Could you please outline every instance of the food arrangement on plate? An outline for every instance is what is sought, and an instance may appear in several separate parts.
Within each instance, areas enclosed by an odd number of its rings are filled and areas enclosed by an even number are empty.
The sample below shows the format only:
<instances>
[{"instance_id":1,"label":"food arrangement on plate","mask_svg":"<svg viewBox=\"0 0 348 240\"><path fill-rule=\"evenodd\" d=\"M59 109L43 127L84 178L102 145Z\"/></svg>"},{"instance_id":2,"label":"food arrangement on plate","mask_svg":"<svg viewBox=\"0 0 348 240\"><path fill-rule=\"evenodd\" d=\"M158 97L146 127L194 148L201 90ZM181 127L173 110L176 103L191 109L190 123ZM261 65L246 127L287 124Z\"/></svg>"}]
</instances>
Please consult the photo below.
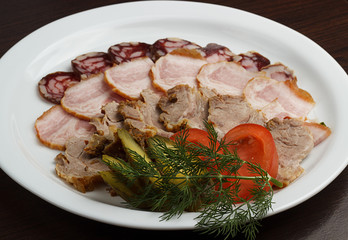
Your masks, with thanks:
<instances>
[{"instance_id":1,"label":"food arrangement on plate","mask_svg":"<svg viewBox=\"0 0 348 240\"><path fill-rule=\"evenodd\" d=\"M186 40L175 38L164 38L152 44L140 42L124 42L111 46L107 52L90 52L77 57L71 61L73 71L50 73L39 81L39 91L42 97L55 104L35 121L35 126L38 138L45 146L63 151L55 158L57 175L81 192L93 191L96 186L107 183L111 194L120 196L132 207L164 212L163 219L169 219L186 211L200 211L198 227L213 232L235 235L238 229L244 229L247 237L252 238L255 234L258 219L263 218L271 207L273 188L283 188L290 184L304 172L300 164L313 149L330 135L331 131L326 125L307 118L316 103L309 93L298 86L294 71L281 63L271 63L265 56L253 51L236 55L225 46L210 43L203 47Z\"/></svg>"}]
</instances>

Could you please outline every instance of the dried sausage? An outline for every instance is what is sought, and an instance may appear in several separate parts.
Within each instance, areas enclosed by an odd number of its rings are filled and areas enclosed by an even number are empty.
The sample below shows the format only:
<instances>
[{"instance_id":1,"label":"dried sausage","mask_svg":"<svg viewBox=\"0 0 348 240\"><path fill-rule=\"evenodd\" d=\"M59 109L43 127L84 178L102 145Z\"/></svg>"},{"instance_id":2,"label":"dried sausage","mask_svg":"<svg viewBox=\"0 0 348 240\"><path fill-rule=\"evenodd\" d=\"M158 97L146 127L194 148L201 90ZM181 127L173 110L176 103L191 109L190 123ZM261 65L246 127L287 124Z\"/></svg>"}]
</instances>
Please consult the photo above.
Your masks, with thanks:
<instances>
[{"instance_id":1,"label":"dried sausage","mask_svg":"<svg viewBox=\"0 0 348 240\"><path fill-rule=\"evenodd\" d=\"M117 64L118 64L131 61L133 59L143 57L151 57L151 45L141 42L124 42L111 46L108 50L108 52L113 61Z\"/></svg>"},{"instance_id":2,"label":"dried sausage","mask_svg":"<svg viewBox=\"0 0 348 240\"><path fill-rule=\"evenodd\" d=\"M222 61L231 61L235 55L235 54L232 53L227 47L213 43L209 43L206 47L198 49L202 56L210 63L212 63Z\"/></svg>"},{"instance_id":3,"label":"dried sausage","mask_svg":"<svg viewBox=\"0 0 348 240\"><path fill-rule=\"evenodd\" d=\"M262 55L256 52L251 51L243 54L238 54L240 55L236 56L235 61L239 62L245 69L251 72L256 72L260 71L263 67L267 66L270 64L270 60L265 57Z\"/></svg>"},{"instance_id":4,"label":"dried sausage","mask_svg":"<svg viewBox=\"0 0 348 240\"><path fill-rule=\"evenodd\" d=\"M113 62L108 54L104 52L89 52L91 53L84 54L77 57L73 60L71 62L73 71L80 75L83 80L93 74L97 74L104 71L109 68L113 65Z\"/></svg>"},{"instance_id":5,"label":"dried sausage","mask_svg":"<svg viewBox=\"0 0 348 240\"><path fill-rule=\"evenodd\" d=\"M163 38L165 39L160 39L155 42L152 46L152 59L155 61L162 56L163 56L169 53L174 50L179 48L196 49L201 48L201 46L189 41L177 38Z\"/></svg>"},{"instance_id":6,"label":"dried sausage","mask_svg":"<svg viewBox=\"0 0 348 240\"><path fill-rule=\"evenodd\" d=\"M38 84L38 87L40 95L47 100L53 103L58 104L59 104L61 99L64 95L65 90L70 86L80 81L80 78L73 72L56 72L47 75L40 80Z\"/></svg>"}]
</instances>

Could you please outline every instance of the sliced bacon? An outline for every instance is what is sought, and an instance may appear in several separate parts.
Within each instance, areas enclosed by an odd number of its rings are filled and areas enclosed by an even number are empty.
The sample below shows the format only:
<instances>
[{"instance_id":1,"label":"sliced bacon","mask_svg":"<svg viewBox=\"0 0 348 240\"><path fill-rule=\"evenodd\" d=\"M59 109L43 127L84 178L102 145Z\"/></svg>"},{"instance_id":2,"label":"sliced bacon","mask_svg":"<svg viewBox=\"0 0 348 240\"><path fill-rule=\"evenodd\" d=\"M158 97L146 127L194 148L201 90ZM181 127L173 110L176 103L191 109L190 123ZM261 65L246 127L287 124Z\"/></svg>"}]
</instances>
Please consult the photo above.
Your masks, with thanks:
<instances>
[{"instance_id":1,"label":"sliced bacon","mask_svg":"<svg viewBox=\"0 0 348 240\"><path fill-rule=\"evenodd\" d=\"M124 99L117 94L113 92L109 86L105 83L104 78L104 74L100 73L101 74L94 75L67 89L64 96L61 101L63 109L77 117L85 120L89 120L95 117L102 117L101 109L103 105L112 101L120 102Z\"/></svg>"},{"instance_id":2,"label":"sliced bacon","mask_svg":"<svg viewBox=\"0 0 348 240\"><path fill-rule=\"evenodd\" d=\"M153 60L155 61L161 57L173 51L174 50L182 48L191 49L197 49L202 47L198 45L197 44L183 39L177 38L163 38L165 39L160 39L155 42L152 46L152 50Z\"/></svg>"},{"instance_id":3,"label":"sliced bacon","mask_svg":"<svg viewBox=\"0 0 348 240\"><path fill-rule=\"evenodd\" d=\"M294 83L298 82L297 81L297 79L295 75L294 74L293 70L290 69L286 66L281 63L278 63L270 65L262 68L261 71L265 72L267 77L280 81L285 81L289 80Z\"/></svg>"},{"instance_id":4,"label":"sliced bacon","mask_svg":"<svg viewBox=\"0 0 348 240\"><path fill-rule=\"evenodd\" d=\"M35 122L35 127L38 139L45 145L53 149L61 150L65 150L65 144L68 139L72 137L87 138L92 135L96 128L88 122L77 118L68 113L59 105L55 105L48 110L43 113Z\"/></svg>"},{"instance_id":5,"label":"sliced bacon","mask_svg":"<svg viewBox=\"0 0 348 240\"><path fill-rule=\"evenodd\" d=\"M285 116L293 118L305 119L308 114L312 109L314 107L315 103L313 99L309 93L302 89L298 88L296 84L294 84L289 81L282 82L266 77L258 77L249 81L244 90L245 97L250 104L255 109L263 111L265 109L270 109L273 111L271 115L270 113L267 118L270 119L274 117ZM271 104L278 107L275 108L270 108L268 105Z\"/></svg>"},{"instance_id":6,"label":"sliced bacon","mask_svg":"<svg viewBox=\"0 0 348 240\"><path fill-rule=\"evenodd\" d=\"M241 54L235 57L235 61L239 62L244 68L251 72L257 72L261 70L264 67L270 64L270 63L269 59L258 53L253 51L249 51L249 52Z\"/></svg>"},{"instance_id":7,"label":"sliced bacon","mask_svg":"<svg viewBox=\"0 0 348 240\"><path fill-rule=\"evenodd\" d=\"M145 89L152 88L151 78L150 80L149 73L151 68L154 64L149 57L144 57L131 60L133 61L123 63L115 66L109 69L105 73L105 80L112 90L118 94L128 99L135 100L140 98L140 93Z\"/></svg>"},{"instance_id":8,"label":"sliced bacon","mask_svg":"<svg viewBox=\"0 0 348 240\"><path fill-rule=\"evenodd\" d=\"M207 61L207 62L212 63L223 61L231 61L235 55L235 54L232 53L227 47L213 43L209 43L208 45L202 48L197 49Z\"/></svg>"},{"instance_id":9,"label":"sliced bacon","mask_svg":"<svg viewBox=\"0 0 348 240\"><path fill-rule=\"evenodd\" d=\"M256 76L260 75L260 73L256 73L250 72L244 69L239 63L231 62L219 62L215 63L210 63L203 66L197 76L198 86L206 88L211 89L222 95L242 96L244 87L245 87L249 80Z\"/></svg>"},{"instance_id":10,"label":"sliced bacon","mask_svg":"<svg viewBox=\"0 0 348 240\"><path fill-rule=\"evenodd\" d=\"M199 71L202 66L207 63L205 59L203 59L201 55L197 50L193 49L188 49L180 48L182 49L177 49L166 55L157 60L155 64L150 71L150 75L152 79L153 86L158 89L162 91L166 91L178 85L183 84L189 85L191 87L197 87L197 82L196 78Z\"/></svg>"},{"instance_id":11,"label":"sliced bacon","mask_svg":"<svg viewBox=\"0 0 348 240\"><path fill-rule=\"evenodd\" d=\"M307 127L312 134L314 141L314 146L316 146L322 142L326 139L331 135L331 129L323 124L314 122L304 122L304 126Z\"/></svg>"},{"instance_id":12,"label":"sliced bacon","mask_svg":"<svg viewBox=\"0 0 348 240\"><path fill-rule=\"evenodd\" d=\"M74 84L79 82L80 80L79 76L72 72L56 72L47 75L40 80L38 84L38 87L40 95L47 100L53 103L58 104L60 103L61 99L64 95L65 90L70 86Z\"/></svg>"},{"instance_id":13,"label":"sliced bacon","mask_svg":"<svg viewBox=\"0 0 348 240\"><path fill-rule=\"evenodd\" d=\"M109 68L113 65L113 62L108 54L104 52L91 52L79 56L75 58L75 59L71 61L72 68L74 72L80 75L81 79L84 79L90 76L90 75L99 73L104 71Z\"/></svg>"},{"instance_id":14,"label":"sliced bacon","mask_svg":"<svg viewBox=\"0 0 348 240\"><path fill-rule=\"evenodd\" d=\"M108 52L112 59L116 64L118 64L131 61L133 59L147 57L151 57L151 45L141 42L124 42L111 46L108 50Z\"/></svg>"}]
</instances>

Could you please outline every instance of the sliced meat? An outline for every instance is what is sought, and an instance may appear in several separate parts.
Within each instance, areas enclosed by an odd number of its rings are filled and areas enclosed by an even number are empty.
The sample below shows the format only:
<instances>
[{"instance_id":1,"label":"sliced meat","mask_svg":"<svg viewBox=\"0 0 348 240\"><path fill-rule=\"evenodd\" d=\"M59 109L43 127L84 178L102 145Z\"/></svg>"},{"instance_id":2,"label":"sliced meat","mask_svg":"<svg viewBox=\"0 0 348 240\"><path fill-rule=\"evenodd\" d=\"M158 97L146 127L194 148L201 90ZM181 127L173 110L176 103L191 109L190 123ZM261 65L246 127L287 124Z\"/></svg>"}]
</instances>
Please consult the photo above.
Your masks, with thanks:
<instances>
[{"instance_id":1,"label":"sliced meat","mask_svg":"<svg viewBox=\"0 0 348 240\"><path fill-rule=\"evenodd\" d=\"M108 171L110 170L106 165L101 162L100 158L92 157L83 151L86 145L84 139L75 138L71 138L66 145L66 149L65 154L60 153L55 159L56 163L56 173L60 178L64 179L67 183L72 184L74 188L83 193L94 190L95 187L103 183L103 180L99 174L100 171Z\"/></svg>"},{"instance_id":2,"label":"sliced meat","mask_svg":"<svg viewBox=\"0 0 348 240\"><path fill-rule=\"evenodd\" d=\"M206 60L209 63L213 63L223 61L231 61L235 55L235 54L232 53L227 47L213 43L209 43L208 45L202 48L197 49L202 55Z\"/></svg>"},{"instance_id":3,"label":"sliced meat","mask_svg":"<svg viewBox=\"0 0 348 240\"><path fill-rule=\"evenodd\" d=\"M326 139L331 135L331 129L324 124L322 123L310 122L306 122L305 121L304 126L308 128L312 135L314 140L314 146L316 146L322 142Z\"/></svg>"},{"instance_id":4,"label":"sliced meat","mask_svg":"<svg viewBox=\"0 0 348 240\"><path fill-rule=\"evenodd\" d=\"M233 62L218 62L204 65L197 76L198 85L205 88L213 89L218 93L222 95L226 95L243 96L243 90L250 79L254 78L256 76L260 75L260 73L256 73L250 72L244 69L240 64Z\"/></svg>"},{"instance_id":5,"label":"sliced meat","mask_svg":"<svg viewBox=\"0 0 348 240\"><path fill-rule=\"evenodd\" d=\"M115 66L105 71L105 80L112 90L125 98L133 100L140 99L140 93L145 89L152 88L152 83L149 74L151 68L154 64L149 57L143 57L134 59L129 62L126 62Z\"/></svg>"},{"instance_id":6,"label":"sliced meat","mask_svg":"<svg viewBox=\"0 0 348 240\"><path fill-rule=\"evenodd\" d=\"M264 66L261 70L265 72L267 77L274 79L278 81L285 81L289 80L295 84L297 81L297 79L295 75L294 76L294 71L290 69L286 66L281 63L277 63L275 64L269 65L265 67Z\"/></svg>"},{"instance_id":7,"label":"sliced meat","mask_svg":"<svg viewBox=\"0 0 348 240\"><path fill-rule=\"evenodd\" d=\"M124 159L126 159L126 154L125 154L123 146L118 136L117 132L118 128L112 125L108 127L108 131L106 132L98 132L94 134L86 141L86 145L84 148L84 152L90 155L91 156L101 156L104 154L117 158L118 157Z\"/></svg>"},{"instance_id":8,"label":"sliced meat","mask_svg":"<svg viewBox=\"0 0 348 240\"><path fill-rule=\"evenodd\" d=\"M270 78L264 77L257 77L248 82L244 90L244 94L246 99L251 105L255 109L267 112L267 118L270 119L274 117L287 116L287 117L305 119L308 114L312 109L314 107L315 103L313 99L309 93L302 89L298 88L296 84L294 84L289 81L281 82ZM275 108L272 106L278 106ZM272 107L269 106L270 103Z\"/></svg>"},{"instance_id":9,"label":"sliced meat","mask_svg":"<svg viewBox=\"0 0 348 240\"><path fill-rule=\"evenodd\" d=\"M165 39L160 39L155 42L152 46L152 50L153 60L156 61L161 57L171 52L176 49L184 48L189 49L194 49L201 48L200 46L192 42L185 40L177 38L163 38Z\"/></svg>"},{"instance_id":10,"label":"sliced meat","mask_svg":"<svg viewBox=\"0 0 348 240\"><path fill-rule=\"evenodd\" d=\"M77 73L81 78L81 79L85 79L94 74L102 73L113 65L113 62L108 54L104 52L91 52L79 56L75 58L75 59L71 61L72 68L76 74Z\"/></svg>"},{"instance_id":11,"label":"sliced meat","mask_svg":"<svg viewBox=\"0 0 348 240\"><path fill-rule=\"evenodd\" d=\"M279 166L277 180L283 183L284 186L286 186L300 176L304 170L300 165L301 161L307 156L314 146L314 143L312 135L308 129L304 126L302 121L297 120L293 119L288 119L280 120L277 118L271 120L267 123L267 127L270 131L274 139L278 154L279 158Z\"/></svg>"},{"instance_id":12,"label":"sliced meat","mask_svg":"<svg viewBox=\"0 0 348 240\"><path fill-rule=\"evenodd\" d=\"M153 85L160 90L164 92L176 86L176 85L185 84L189 85L191 87L197 87L197 82L196 78L199 71L202 66L207 63L202 57L198 51L194 49L177 49L166 55L157 60L157 61L150 71L150 75L152 79Z\"/></svg>"},{"instance_id":13,"label":"sliced meat","mask_svg":"<svg viewBox=\"0 0 348 240\"><path fill-rule=\"evenodd\" d=\"M218 95L209 99L209 111L208 122L212 123L217 133L219 138L221 138L230 130L238 125L245 123L253 123L258 124L264 126L266 122L265 118L263 116L260 112L253 109L251 107L246 101L243 97L239 97L227 95L222 96Z\"/></svg>"},{"instance_id":14,"label":"sliced meat","mask_svg":"<svg viewBox=\"0 0 348 240\"><path fill-rule=\"evenodd\" d=\"M103 106L101 111L103 115L102 117L92 118L89 122L94 125L99 135L104 136L109 136L110 134L110 128L113 129L122 128L123 126L123 118L121 114L120 115L118 111L119 103L114 101L109 103L108 103Z\"/></svg>"},{"instance_id":15,"label":"sliced meat","mask_svg":"<svg viewBox=\"0 0 348 240\"><path fill-rule=\"evenodd\" d=\"M157 105L160 98L160 95L149 89L145 89L141 94L142 100L125 101L120 103L118 111L123 116L124 120L124 126L140 144L144 145L146 139L153 136L158 135L166 137L173 135L166 131L163 126L159 121L160 110Z\"/></svg>"},{"instance_id":16,"label":"sliced meat","mask_svg":"<svg viewBox=\"0 0 348 240\"><path fill-rule=\"evenodd\" d=\"M131 61L133 59L147 57L151 57L151 45L141 42L124 42L111 46L108 50L108 52L112 59L116 64L118 64Z\"/></svg>"},{"instance_id":17,"label":"sliced meat","mask_svg":"<svg viewBox=\"0 0 348 240\"><path fill-rule=\"evenodd\" d=\"M35 123L35 127L38 139L45 145L51 148L60 150L64 150L66 141L70 138L73 137L87 138L93 134L96 128L87 121L81 120L69 114L59 105L55 105L45 112L37 119Z\"/></svg>"},{"instance_id":18,"label":"sliced meat","mask_svg":"<svg viewBox=\"0 0 348 240\"><path fill-rule=\"evenodd\" d=\"M86 120L96 117L102 117L101 109L103 105L109 102L114 101L119 102L125 99L112 91L110 87L105 83L104 78L104 74L100 73L101 74L94 75L78 83L66 90L65 94L61 101L62 108L68 112L79 118Z\"/></svg>"},{"instance_id":19,"label":"sliced meat","mask_svg":"<svg viewBox=\"0 0 348 240\"><path fill-rule=\"evenodd\" d=\"M51 102L56 104L60 104L60 102L63 96L66 89L74 84L79 82L80 81L80 77L74 73L72 72L56 72L47 75L40 80L38 84L38 87L40 95L45 99Z\"/></svg>"},{"instance_id":20,"label":"sliced meat","mask_svg":"<svg viewBox=\"0 0 348 240\"><path fill-rule=\"evenodd\" d=\"M261 70L264 67L270 64L270 63L269 59L258 53L253 51L249 51L249 52L241 54L235 57L234 61L241 63L242 66L247 70L251 72L257 72Z\"/></svg>"},{"instance_id":21,"label":"sliced meat","mask_svg":"<svg viewBox=\"0 0 348 240\"><path fill-rule=\"evenodd\" d=\"M168 90L167 95L162 97L159 102L159 106L162 111L160 115L160 121L162 121L167 130L175 132L179 130L183 127L196 128L205 129L204 120L207 120L208 114L208 99L199 91L195 88L192 88L187 85L178 85L173 88Z\"/></svg>"},{"instance_id":22,"label":"sliced meat","mask_svg":"<svg viewBox=\"0 0 348 240\"><path fill-rule=\"evenodd\" d=\"M268 122L270 119L275 118L283 119L289 116L289 115L288 111L284 108L278 100L278 97L261 109L262 113Z\"/></svg>"}]
</instances>

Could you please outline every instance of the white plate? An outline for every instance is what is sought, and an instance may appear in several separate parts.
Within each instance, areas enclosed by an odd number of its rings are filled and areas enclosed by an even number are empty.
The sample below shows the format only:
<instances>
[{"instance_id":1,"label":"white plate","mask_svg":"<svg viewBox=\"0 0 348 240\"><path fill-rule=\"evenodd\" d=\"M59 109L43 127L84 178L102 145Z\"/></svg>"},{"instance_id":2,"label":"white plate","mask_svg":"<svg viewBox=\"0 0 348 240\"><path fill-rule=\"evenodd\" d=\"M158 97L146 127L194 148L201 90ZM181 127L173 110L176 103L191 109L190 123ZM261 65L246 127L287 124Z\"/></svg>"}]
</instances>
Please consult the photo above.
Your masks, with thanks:
<instances>
[{"instance_id":1,"label":"white plate","mask_svg":"<svg viewBox=\"0 0 348 240\"><path fill-rule=\"evenodd\" d=\"M168 37L177 37L193 41L202 45L213 42L229 47L233 52L238 53L255 50L268 57L272 62L279 61L294 69L301 87L309 91L318 103L312 115L331 127L333 133L327 141L315 148L302 165L305 169L305 173L287 188L276 193L274 199L273 211L269 215L275 214L292 207L308 199L328 185L347 165L348 149L345 144L348 131L347 97L348 87L347 75L332 57L316 44L302 35L284 26L259 16L235 9L215 5L190 2L136 2L102 7L63 18L47 25L29 35L14 46L1 59L0 70L2 74L0 100L1 118L0 122L1 134L1 167L7 174L24 187L49 202L66 210L85 217L116 225L148 229L192 229L196 222L193 218L198 215L194 213L183 214L182 218L159 222L160 213L155 213L128 209L122 206L118 198L109 197L103 188L91 193L81 194L56 177L54 170L54 158L58 152L42 146L36 138L33 126L35 119L51 106L42 100L37 91L37 84L40 78L49 73L60 70L68 70L71 59L83 53L94 51L107 51L109 46L124 41L143 41L151 44L158 39Z\"/></svg>"}]
</instances>

